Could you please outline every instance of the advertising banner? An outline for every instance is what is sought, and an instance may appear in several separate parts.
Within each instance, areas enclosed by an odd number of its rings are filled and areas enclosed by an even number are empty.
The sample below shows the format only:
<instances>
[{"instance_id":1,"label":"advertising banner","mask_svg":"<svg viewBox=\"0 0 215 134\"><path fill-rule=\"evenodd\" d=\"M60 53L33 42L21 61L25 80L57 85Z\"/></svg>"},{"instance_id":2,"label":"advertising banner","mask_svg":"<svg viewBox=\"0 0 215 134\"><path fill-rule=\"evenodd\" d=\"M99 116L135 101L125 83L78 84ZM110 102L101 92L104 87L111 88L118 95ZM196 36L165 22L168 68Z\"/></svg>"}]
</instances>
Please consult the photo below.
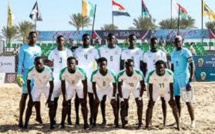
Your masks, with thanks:
<instances>
[{"instance_id":1,"label":"advertising banner","mask_svg":"<svg viewBox=\"0 0 215 134\"><path fill-rule=\"evenodd\" d=\"M193 59L194 57L195 68L195 72L196 80L199 81L215 81L215 56L211 55L207 55L209 56L194 56Z\"/></svg>"},{"instance_id":2,"label":"advertising banner","mask_svg":"<svg viewBox=\"0 0 215 134\"><path fill-rule=\"evenodd\" d=\"M0 56L0 73L15 73L15 57L13 56Z\"/></svg>"}]
</instances>

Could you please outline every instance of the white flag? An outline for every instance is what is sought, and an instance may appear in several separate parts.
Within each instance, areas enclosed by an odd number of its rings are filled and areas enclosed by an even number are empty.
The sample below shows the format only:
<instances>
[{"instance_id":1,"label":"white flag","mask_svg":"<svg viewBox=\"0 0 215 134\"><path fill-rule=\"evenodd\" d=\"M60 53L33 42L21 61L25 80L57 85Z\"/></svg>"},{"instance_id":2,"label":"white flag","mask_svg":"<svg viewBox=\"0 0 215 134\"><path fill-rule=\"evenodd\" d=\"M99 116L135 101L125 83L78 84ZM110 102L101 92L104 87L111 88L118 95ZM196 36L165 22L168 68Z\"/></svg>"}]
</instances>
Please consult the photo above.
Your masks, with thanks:
<instances>
[{"instance_id":1,"label":"white flag","mask_svg":"<svg viewBox=\"0 0 215 134\"><path fill-rule=\"evenodd\" d=\"M33 7L32 11L29 17L33 20L38 21L42 21L42 17L38 7L38 4L37 1Z\"/></svg>"}]
</instances>

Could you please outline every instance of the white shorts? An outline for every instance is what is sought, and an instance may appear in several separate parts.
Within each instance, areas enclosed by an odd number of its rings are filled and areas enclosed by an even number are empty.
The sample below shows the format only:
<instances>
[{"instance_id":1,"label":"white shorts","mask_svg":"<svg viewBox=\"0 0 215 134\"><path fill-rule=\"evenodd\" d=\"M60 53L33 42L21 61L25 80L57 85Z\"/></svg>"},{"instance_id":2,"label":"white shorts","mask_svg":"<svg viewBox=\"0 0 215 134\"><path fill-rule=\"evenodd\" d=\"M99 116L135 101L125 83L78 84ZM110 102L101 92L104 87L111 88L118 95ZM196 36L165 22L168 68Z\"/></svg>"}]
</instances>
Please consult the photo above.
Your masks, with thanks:
<instances>
[{"instance_id":1,"label":"white shorts","mask_svg":"<svg viewBox=\"0 0 215 134\"><path fill-rule=\"evenodd\" d=\"M122 95L124 99L128 99L131 93L132 93L135 98L139 98L140 96L140 91L141 90L137 89L132 88L134 89L130 88L122 87Z\"/></svg>"},{"instance_id":2,"label":"white shorts","mask_svg":"<svg viewBox=\"0 0 215 134\"><path fill-rule=\"evenodd\" d=\"M44 94L47 100L49 96L49 88L51 87L47 86L44 86L46 87L34 87L32 91L31 90L32 100L33 102L40 101L41 95L42 94ZM52 93L51 101L55 100L54 99L53 95Z\"/></svg>"},{"instance_id":3,"label":"white shorts","mask_svg":"<svg viewBox=\"0 0 215 134\"><path fill-rule=\"evenodd\" d=\"M55 80L54 81L54 87L53 94L54 98L55 98L59 97L62 91L61 88L61 81L57 79Z\"/></svg>"},{"instance_id":4,"label":"white shorts","mask_svg":"<svg viewBox=\"0 0 215 134\"><path fill-rule=\"evenodd\" d=\"M97 95L98 97L100 102L103 98L103 96L107 95L110 100L112 99L113 95L113 86L112 85L110 86L109 87L105 89L100 89L97 85L96 89L97 87L96 93L97 91Z\"/></svg>"},{"instance_id":5,"label":"white shorts","mask_svg":"<svg viewBox=\"0 0 215 134\"><path fill-rule=\"evenodd\" d=\"M153 101L156 101L159 97L163 97L167 103L170 99L170 91L168 90L164 90L166 91L158 89L153 89L152 98L153 96Z\"/></svg>"},{"instance_id":6,"label":"white shorts","mask_svg":"<svg viewBox=\"0 0 215 134\"><path fill-rule=\"evenodd\" d=\"M71 85L67 84L66 93L66 100L71 100L76 94L77 92L78 98L83 99L84 97L84 93L83 86L79 86Z\"/></svg>"}]
</instances>

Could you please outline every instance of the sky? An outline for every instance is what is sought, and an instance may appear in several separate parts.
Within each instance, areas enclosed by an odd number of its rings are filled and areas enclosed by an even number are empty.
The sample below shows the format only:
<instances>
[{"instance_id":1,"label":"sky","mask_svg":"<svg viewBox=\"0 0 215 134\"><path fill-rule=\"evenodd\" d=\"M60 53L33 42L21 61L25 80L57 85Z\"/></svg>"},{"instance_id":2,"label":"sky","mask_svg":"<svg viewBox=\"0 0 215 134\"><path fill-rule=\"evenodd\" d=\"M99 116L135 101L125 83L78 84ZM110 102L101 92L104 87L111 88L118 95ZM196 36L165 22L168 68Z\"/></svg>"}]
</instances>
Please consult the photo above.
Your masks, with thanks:
<instances>
[{"instance_id":1,"label":"sky","mask_svg":"<svg viewBox=\"0 0 215 134\"><path fill-rule=\"evenodd\" d=\"M70 15L81 12L82 8L82 0L37 0L39 5L39 9L42 15L43 21L37 23L37 29L41 31L62 31L75 30L75 28L68 23L70 20ZM114 17L114 24L118 26L120 30L121 29L126 29L129 27L133 26L133 19L138 18L141 14L141 0L114 0L123 5L132 17L123 17L125 16L118 17ZM145 3L152 17L156 19L155 24L159 25L158 24L162 19L170 18L171 14L171 9L170 0L144 0ZM92 3L97 4L97 9L95 23L95 29L100 30L103 25L112 23L112 0L88 0ZM13 14L15 15L15 19L13 23L15 25L24 20L34 22L28 17L36 0L9 0ZM193 17L196 21L195 25L197 28L201 28L201 0L176 0L176 2L180 4L187 9L189 15ZM2 27L7 25L7 14L8 0L0 0L0 30ZM204 0L213 11L215 11L215 4L214 0ZM204 23L208 21L208 17L204 17ZM86 28L86 30L92 28L90 27Z\"/></svg>"}]
</instances>

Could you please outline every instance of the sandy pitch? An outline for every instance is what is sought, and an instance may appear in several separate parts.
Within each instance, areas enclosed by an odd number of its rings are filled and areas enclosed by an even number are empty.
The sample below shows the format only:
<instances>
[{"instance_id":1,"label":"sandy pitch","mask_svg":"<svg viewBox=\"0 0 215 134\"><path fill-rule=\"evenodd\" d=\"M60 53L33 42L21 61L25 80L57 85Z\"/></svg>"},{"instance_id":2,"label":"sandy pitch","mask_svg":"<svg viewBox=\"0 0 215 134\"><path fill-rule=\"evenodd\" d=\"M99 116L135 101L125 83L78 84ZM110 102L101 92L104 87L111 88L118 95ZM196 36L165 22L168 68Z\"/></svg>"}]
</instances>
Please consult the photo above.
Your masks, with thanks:
<instances>
[{"instance_id":1,"label":"sandy pitch","mask_svg":"<svg viewBox=\"0 0 215 134\"><path fill-rule=\"evenodd\" d=\"M161 105L159 99L155 106L152 120L153 126L150 130L146 130L142 128L141 130L136 130L137 117L136 112L136 105L132 96L130 100L129 120L128 129L120 129L122 128L115 129L112 127L113 123L113 116L111 107L107 98L106 114L107 122L107 126L103 127L100 125L97 125L97 127L87 131L83 130L83 121L81 115L80 126L70 125L72 126L67 126L65 130L62 130L58 128L52 131L49 131L48 109L45 105L45 99L43 95L42 100L42 106L41 111L42 117L44 124L42 125L37 124L34 120L35 118L35 112L33 111L30 122L28 130L21 130L17 127L19 112L19 101L21 96L19 87L15 84L6 84L0 85L0 92L1 90L0 99L0 133L29 133L33 134L48 133L109 133L118 133L122 134L129 133L129 134L134 133L160 133L164 134L171 133L214 133L215 131L215 87L215 83L194 83L195 91L195 101L194 106L195 108L196 126L195 130L190 128L190 120L186 106L183 103L182 108L182 128L181 132L176 131L174 126L168 126L174 122L173 116L170 110L170 108L168 105L167 119L167 127L162 129L162 118ZM146 93L144 93L144 99L143 122L145 126L145 114L147 103ZM57 123L59 123L61 119L61 99L59 105L57 116ZM75 121L74 110L74 103L72 106L72 123L76 122ZM99 112L98 117L98 124L102 122L101 114Z\"/></svg>"}]
</instances>

